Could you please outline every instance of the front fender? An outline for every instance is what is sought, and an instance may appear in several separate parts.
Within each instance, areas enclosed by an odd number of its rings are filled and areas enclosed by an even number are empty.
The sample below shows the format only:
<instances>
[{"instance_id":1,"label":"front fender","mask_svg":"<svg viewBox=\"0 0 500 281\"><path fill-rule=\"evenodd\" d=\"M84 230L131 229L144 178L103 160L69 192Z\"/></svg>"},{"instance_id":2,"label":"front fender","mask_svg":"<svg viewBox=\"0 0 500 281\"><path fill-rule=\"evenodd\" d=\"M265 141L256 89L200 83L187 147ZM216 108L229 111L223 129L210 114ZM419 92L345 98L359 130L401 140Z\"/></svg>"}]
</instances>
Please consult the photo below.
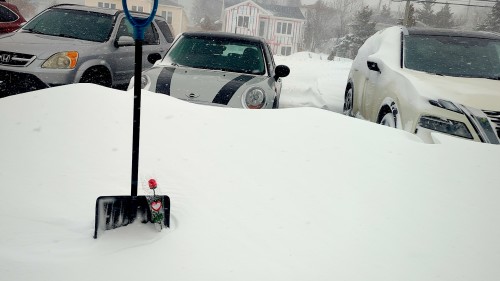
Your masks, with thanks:
<instances>
[{"instance_id":1,"label":"front fender","mask_svg":"<svg viewBox=\"0 0 500 281\"><path fill-rule=\"evenodd\" d=\"M104 67L110 72L112 80L112 84L114 81L114 74L112 70L111 71L111 66L103 59L96 58L94 59L88 60L84 62L78 67L77 72L75 76L75 80L74 83L78 83L82 77L82 76L89 68L97 66L101 66Z\"/></svg>"}]
</instances>

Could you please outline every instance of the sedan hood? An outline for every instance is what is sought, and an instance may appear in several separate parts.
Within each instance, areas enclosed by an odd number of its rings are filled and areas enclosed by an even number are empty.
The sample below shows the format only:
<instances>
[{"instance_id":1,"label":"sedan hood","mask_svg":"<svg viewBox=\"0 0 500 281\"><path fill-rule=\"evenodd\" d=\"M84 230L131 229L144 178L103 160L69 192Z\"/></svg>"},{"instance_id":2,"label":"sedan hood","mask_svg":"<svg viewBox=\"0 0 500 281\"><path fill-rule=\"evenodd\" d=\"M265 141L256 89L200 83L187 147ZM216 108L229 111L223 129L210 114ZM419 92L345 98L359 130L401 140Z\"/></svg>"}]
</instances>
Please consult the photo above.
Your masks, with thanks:
<instances>
[{"instance_id":1,"label":"sedan hood","mask_svg":"<svg viewBox=\"0 0 500 281\"><path fill-rule=\"evenodd\" d=\"M401 72L413 85L420 95L432 99L442 99L477 108L487 110L500 110L500 93L498 89L500 88L500 81L496 80L481 78L454 77L448 76L443 76L405 69Z\"/></svg>"},{"instance_id":2,"label":"sedan hood","mask_svg":"<svg viewBox=\"0 0 500 281\"><path fill-rule=\"evenodd\" d=\"M14 52L19 53L34 55L39 59L46 59L55 53L63 51L79 51L83 48L92 48L101 43L82 40L76 40L76 39L53 36L31 33L18 31L18 32L11 33L0 37L0 51Z\"/></svg>"},{"instance_id":3,"label":"sedan hood","mask_svg":"<svg viewBox=\"0 0 500 281\"><path fill-rule=\"evenodd\" d=\"M240 94L251 85L264 81L265 77L248 74L221 71L215 70L199 69L183 67L157 67L145 73L152 77L157 77L155 81L151 81L152 84L150 89L156 92L170 95L176 98L197 103L217 103L225 106L235 94Z\"/></svg>"}]
</instances>

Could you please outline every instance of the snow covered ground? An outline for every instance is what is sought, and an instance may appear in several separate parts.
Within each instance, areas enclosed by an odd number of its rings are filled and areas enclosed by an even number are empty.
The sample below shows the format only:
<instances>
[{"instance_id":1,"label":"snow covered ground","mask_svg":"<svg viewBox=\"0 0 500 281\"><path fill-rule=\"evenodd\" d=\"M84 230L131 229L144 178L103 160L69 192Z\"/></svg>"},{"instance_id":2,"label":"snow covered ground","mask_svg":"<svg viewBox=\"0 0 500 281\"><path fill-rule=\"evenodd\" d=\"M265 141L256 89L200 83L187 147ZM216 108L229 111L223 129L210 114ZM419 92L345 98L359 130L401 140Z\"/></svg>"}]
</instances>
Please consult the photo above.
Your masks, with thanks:
<instances>
[{"instance_id":1,"label":"snow covered ground","mask_svg":"<svg viewBox=\"0 0 500 281\"><path fill-rule=\"evenodd\" d=\"M140 162L140 179L156 178L162 193L170 196L172 203L171 228L158 233L151 224L136 224L101 233L99 239L93 239L95 199L101 195L128 195L130 187L133 94L88 84L71 85L0 99L0 275L2 280L134 280L157 279L173 281L214 280L357 280L496 281L500 279L500 198L498 165L500 147L443 137L441 144L424 144L412 134L337 114L340 100L343 89L348 61L327 61L299 55L295 58L277 58L278 62L290 64L294 76L287 77L282 103L291 108L294 103L328 108L305 107L255 111L204 106L184 102L167 96L143 92Z\"/></svg>"}]
</instances>

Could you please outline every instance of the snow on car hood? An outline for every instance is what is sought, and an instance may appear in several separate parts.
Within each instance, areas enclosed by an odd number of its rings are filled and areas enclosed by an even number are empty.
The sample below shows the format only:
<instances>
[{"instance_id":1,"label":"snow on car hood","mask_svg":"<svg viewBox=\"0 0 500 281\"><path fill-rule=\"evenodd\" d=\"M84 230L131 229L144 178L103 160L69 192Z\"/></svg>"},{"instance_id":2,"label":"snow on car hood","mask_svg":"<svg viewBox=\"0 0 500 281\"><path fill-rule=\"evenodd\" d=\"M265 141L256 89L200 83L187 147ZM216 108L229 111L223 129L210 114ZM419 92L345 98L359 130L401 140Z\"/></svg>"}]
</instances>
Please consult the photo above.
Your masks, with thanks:
<instances>
[{"instance_id":1,"label":"snow on car hood","mask_svg":"<svg viewBox=\"0 0 500 281\"><path fill-rule=\"evenodd\" d=\"M401 74L409 80L421 96L431 99L442 99L485 110L500 110L500 94L498 90L500 87L500 81L482 78L453 77L449 76L443 76L407 69L402 69Z\"/></svg>"},{"instance_id":2,"label":"snow on car hood","mask_svg":"<svg viewBox=\"0 0 500 281\"><path fill-rule=\"evenodd\" d=\"M77 51L82 48L94 48L98 42L94 42L69 38L68 38L23 32L19 31L0 37L0 50L3 51L14 52L33 55L37 56L38 59L47 59L56 52L76 50Z\"/></svg>"}]
</instances>

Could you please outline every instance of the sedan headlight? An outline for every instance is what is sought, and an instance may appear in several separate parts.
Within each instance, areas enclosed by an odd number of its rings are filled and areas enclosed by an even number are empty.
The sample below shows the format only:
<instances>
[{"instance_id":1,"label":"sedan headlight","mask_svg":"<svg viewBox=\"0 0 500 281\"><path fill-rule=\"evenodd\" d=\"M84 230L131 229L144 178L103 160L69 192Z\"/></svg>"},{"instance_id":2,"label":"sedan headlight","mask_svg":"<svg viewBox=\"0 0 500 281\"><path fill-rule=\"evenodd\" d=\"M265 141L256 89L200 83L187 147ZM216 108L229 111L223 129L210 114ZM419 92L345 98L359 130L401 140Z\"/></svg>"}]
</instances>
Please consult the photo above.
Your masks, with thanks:
<instances>
[{"instance_id":1,"label":"sedan headlight","mask_svg":"<svg viewBox=\"0 0 500 281\"><path fill-rule=\"evenodd\" d=\"M75 68L78 60L78 52L74 51L69 51L67 52L60 52L53 55L42 64L42 68L61 69L71 69Z\"/></svg>"},{"instance_id":2,"label":"sedan headlight","mask_svg":"<svg viewBox=\"0 0 500 281\"><path fill-rule=\"evenodd\" d=\"M242 100L243 106L250 109L259 109L263 107L265 105L266 99L265 91L264 90L260 88L254 87L255 88L251 88L243 95Z\"/></svg>"},{"instance_id":3,"label":"sedan headlight","mask_svg":"<svg viewBox=\"0 0 500 281\"><path fill-rule=\"evenodd\" d=\"M473 138L470 132L465 124L461 122L453 120L447 119L443 119L438 117L432 116L421 116L418 123L421 127L440 132L469 139Z\"/></svg>"},{"instance_id":4,"label":"sedan headlight","mask_svg":"<svg viewBox=\"0 0 500 281\"><path fill-rule=\"evenodd\" d=\"M148 75L142 75L141 78L141 89L149 90L149 89L151 85L151 81ZM129 83L127 90L130 90L134 88L135 82L135 77L132 77Z\"/></svg>"}]
</instances>

